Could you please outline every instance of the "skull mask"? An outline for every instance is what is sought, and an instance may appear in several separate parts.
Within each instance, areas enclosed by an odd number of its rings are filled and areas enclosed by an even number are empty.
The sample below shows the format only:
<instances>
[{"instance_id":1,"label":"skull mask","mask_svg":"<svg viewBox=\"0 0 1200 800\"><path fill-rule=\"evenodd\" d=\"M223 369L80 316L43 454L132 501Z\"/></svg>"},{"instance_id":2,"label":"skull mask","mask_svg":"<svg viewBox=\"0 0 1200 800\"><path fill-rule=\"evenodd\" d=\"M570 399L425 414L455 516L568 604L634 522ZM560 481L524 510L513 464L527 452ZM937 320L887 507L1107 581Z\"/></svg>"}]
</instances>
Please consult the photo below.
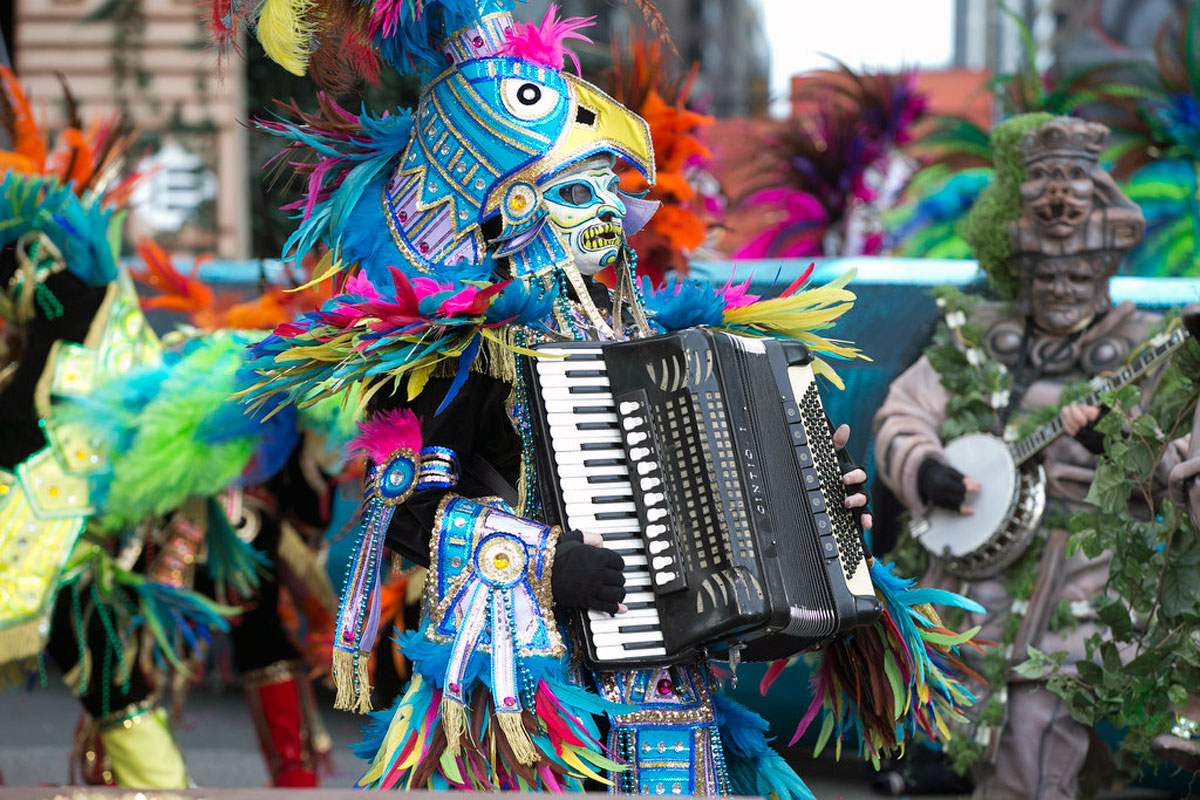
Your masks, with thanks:
<instances>
[{"instance_id":1,"label":"skull mask","mask_svg":"<svg viewBox=\"0 0 1200 800\"><path fill-rule=\"evenodd\" d=\"M614 162L610 156L601 155L586 160L549 180L541 189L552 225L572 255L579 273L590 276L615 263L625 243L625 234L622 223L626 214L626 206L618 192L618 180L613 170Z\"/></svg>"}]
</instances>

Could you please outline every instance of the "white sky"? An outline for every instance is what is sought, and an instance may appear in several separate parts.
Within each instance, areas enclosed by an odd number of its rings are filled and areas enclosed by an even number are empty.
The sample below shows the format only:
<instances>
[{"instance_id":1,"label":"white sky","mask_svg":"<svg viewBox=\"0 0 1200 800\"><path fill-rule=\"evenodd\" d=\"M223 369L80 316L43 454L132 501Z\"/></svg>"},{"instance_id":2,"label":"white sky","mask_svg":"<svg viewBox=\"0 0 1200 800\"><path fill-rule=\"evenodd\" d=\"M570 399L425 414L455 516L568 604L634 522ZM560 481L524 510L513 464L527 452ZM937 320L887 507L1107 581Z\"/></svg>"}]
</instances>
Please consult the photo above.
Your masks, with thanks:
<instances>
[{"instance_id":1,"label":"white sky","mask_svg":"<svg viewBox=\"0 0 1200 800\"><path fill-rule=\"evenodd\" d=\"M951 59L953 47L953 0L762 0L767 33L772 45L772 70L771 83L777 112L786 105L790 77L794 74L830 66L821 53L833 55L855 68L862 66L892 68L903 66L945 67Z\"/></svg>"}]
</instances>

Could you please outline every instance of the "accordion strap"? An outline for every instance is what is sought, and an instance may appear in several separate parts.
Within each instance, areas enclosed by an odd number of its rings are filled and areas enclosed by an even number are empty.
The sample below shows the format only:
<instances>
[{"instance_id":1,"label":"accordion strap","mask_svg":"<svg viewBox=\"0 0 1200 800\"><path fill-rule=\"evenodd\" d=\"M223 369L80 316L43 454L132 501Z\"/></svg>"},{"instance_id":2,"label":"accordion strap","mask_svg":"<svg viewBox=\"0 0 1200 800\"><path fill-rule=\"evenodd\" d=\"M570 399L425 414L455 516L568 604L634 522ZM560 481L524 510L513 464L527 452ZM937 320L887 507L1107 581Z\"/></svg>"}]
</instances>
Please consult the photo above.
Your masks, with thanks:
<instances>
[{"instance_id":1,"label":"accordion strap","mask_svg":"<svg viewBox=\"0 0 1200 800\"><path fill-rule=\"evenodd\" d=\"M518 503L518 491L491 463L475 452L466 466L466 470L491 494L503 500L511 507L516 507Z\"/></svg>"}]
</instances>

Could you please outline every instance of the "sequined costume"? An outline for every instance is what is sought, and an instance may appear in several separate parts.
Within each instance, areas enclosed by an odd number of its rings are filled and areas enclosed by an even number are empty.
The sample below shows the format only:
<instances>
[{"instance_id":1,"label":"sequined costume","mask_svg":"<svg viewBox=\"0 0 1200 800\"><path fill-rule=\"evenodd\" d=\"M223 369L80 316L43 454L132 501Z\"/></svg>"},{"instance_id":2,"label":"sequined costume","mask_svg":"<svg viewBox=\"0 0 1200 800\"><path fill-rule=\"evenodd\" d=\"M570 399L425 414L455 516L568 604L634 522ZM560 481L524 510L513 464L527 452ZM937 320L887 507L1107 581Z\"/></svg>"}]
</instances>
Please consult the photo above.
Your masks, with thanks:
<instances>
[{"instance_id":1,"label":"sequined costume","mask_svg":"<svg viewBox=\"0 0 1200 800\"><path fill-rule=\"evenodd\" d=\"M573 657L579 645L555 615L568 601L618 610L621 587L555 584L570 552L603 551L584 543L584 533L546 525L539 504L536 452L543 446L531 423L523 363L532 344L564 340L613 341L706 324L750 336L796 337L827 358L854 358L858 352L817 333L854 300L843 283L811 290L802 279L773 301L747 295L745 286L674 283L658 289L640 282L625 238L653 213L654 205L620 190L613 167L619 159L654 183L654 163L646 123L593 87L564 71L564 38L579 35L580 21L547 16L540 26L516 24L500 3L430 2L372 7L362 32L393 66L429 77L417 111L355 116L331 104L298 122L271 121L260 124L293 142L285 156L310 175L303 222L288 242L288 253L302 255L319 240L333 253L329 273L348 272L340 295L260 342L251 365L260 378L245 391L250 406L335 395L356 384L368 414L352 447L369 458L358 553L349 565L336 630L334 666L339 708L371 710L365 664L379 631L379 570L389 547L429 567L420 626L396 643L413 664L414 678L390 710L380 713L358 752L371 763L358 785L378 789L418 788L580 790L591 779L622 793L811 795L767 742L764 722L722 695L709 664L684 660L660 669L590 672ZM953 714L968 699L939 667L934 700L889 703L883 730L901 736L915 716ZM853 704L842 700L844 685L832 680L821 694L840 727ZM611 290L587 277L610 266L616 276ZM906 652L925 659L926 643L916 634ZM908 662L903 680L927 674ZM881 627L860 638L888 637ZM315 150L317 163L297 154Z\"/></svg>"}]
</instances>

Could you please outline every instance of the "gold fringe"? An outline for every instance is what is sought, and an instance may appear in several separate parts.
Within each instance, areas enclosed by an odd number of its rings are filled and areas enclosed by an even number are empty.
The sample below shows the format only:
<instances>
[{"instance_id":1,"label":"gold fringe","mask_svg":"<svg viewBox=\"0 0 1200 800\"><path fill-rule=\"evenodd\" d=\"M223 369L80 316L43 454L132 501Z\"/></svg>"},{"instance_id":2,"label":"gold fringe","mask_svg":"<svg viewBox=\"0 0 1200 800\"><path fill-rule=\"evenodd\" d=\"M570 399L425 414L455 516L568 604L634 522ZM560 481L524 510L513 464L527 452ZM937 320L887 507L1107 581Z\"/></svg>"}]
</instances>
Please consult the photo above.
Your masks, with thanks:
<instances>
[{"instance_id":1,"label":"gold fringe","mask_svg":"<svg viewBox=\"0 0 1200 800\"><path fill-rule=\"evenodd\" d=\"M521 712L497 712L495 716L500 728L510 745L517 760L523 764L532 764L538 760L538 752L523 725Z\"/></svg>"},{"instance_id":2,"label":"gold fringe","mask_svg":"<svg viewBox=\"0 0 1200 800\"><path fill-rule=\"evenodd\" d=\"M42 652L45 642L41 629L41 620L35 619L0 631L0 663L15 661L35 656Z\"/></svg>"},{"instance_id":3,"label":"gold fringe","mask_svg":"<svg viewBox=\"0 0 1200 800\"><path fill-rule=\"evenodd\" d=\"M371 698L371 687L368 667L369 653L361 652L354 654L336 648L333 655L332 671L336 692L334 708L362 714L372 711ZM357 686L354 679L358 675Z\"/></svg>"},{"instance_id":4,"label":"gold fringe","mask_svg":"<svg viewBox=\"0 0 1200 800\"><path fill-rule=\"evenodd\" d=\"M446 751L452 756L458 756L461 749L461 740L466 733L467 723L467 716L466 709L462 704L444 696L441 702L441 717L446 739Z\"/></svg>"},{"instance_id":5,"label":"gold fringe","mask_svg":"<svg viewBox=\"0 0 1200 800\"><path fill-rule=\"evenodd\" d=\"M315 598L332 616L337 614L338 602L328 575L318 562L316 555L306 543L292 524L285 522L282 527L281 536L278 547L278 558L302 585L310 597Z\"/></svg>"},{"instance_id":6,"label":"gold fringe","mask_svg":"<svg viewBox=\"0 0 1200 800\"><path fill-rule=\"evenodd\" d=\"M478 372L506 383L513 384L516 379L516 363L513 351L513 332L505 328L488 330L488 335L484 336L478 353L470 367L471 371ZM432 377L443 378L453 378L458 369L458 358L446 358L433 365Z\"/></svg>"}]
</instances>

